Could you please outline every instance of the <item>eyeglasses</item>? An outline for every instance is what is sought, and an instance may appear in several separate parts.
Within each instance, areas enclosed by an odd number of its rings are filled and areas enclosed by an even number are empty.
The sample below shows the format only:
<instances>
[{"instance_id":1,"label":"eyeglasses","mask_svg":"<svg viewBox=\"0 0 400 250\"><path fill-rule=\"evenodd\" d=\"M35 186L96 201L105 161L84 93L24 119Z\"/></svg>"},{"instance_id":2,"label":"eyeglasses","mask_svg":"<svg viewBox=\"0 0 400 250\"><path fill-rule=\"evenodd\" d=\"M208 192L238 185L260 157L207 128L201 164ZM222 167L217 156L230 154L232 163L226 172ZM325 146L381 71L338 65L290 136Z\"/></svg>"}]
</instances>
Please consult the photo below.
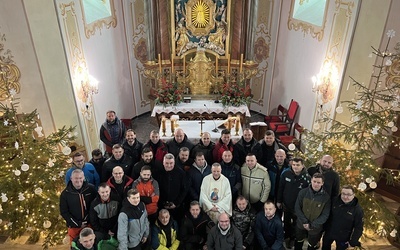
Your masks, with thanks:
<instances>
[{"instance_id":1,"label":"eyeglasses","mask_svg":"<svg viewBox=\"0 0 400 250\"><path fill-rule=\"evenodd\" d=\"M350 197L354 195L354 192L353 194L341 193L342 196Z\"/></svg>"}]
</instances>

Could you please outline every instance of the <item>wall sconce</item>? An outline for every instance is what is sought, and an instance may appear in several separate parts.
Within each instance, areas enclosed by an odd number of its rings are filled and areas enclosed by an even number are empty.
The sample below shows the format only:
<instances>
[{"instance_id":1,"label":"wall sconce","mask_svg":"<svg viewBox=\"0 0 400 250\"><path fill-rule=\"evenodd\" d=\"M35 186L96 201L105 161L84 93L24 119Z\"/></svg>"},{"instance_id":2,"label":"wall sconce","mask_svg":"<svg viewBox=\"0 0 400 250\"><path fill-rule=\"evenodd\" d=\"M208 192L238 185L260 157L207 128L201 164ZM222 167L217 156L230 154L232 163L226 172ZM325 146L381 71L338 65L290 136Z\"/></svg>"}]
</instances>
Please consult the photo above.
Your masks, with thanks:
<instances>
[{"instance_id":1,"label":"wall sconce","mask_svg":"<svg viewBox=\"0 0 400 250\"><path fill-rule=\"evenodd\" d=\"M315 76L312 77L313 87L312 86L312 91L317 93L319 98L323 102L320 104L324 104L329 102L333 100L335 96L336 89L339 83L339 74L337 66L333 64L330 62L325 62L322 68L319 73Z\"/></svg>"},{"instance_id":2,"label":"wall sconce","mask_svg":"<svg viewBox=\"0 0 400 250\"><path fill-rule=\"evenodd\" d=\"M98 80L89 74L86 68L86 67L79 65L81 66L78 66L75 72L76 85L78 97L83 103L85 103L87 109L92 106L92 97L94 94L98 94Z\"/></svg>"}]
</instances>

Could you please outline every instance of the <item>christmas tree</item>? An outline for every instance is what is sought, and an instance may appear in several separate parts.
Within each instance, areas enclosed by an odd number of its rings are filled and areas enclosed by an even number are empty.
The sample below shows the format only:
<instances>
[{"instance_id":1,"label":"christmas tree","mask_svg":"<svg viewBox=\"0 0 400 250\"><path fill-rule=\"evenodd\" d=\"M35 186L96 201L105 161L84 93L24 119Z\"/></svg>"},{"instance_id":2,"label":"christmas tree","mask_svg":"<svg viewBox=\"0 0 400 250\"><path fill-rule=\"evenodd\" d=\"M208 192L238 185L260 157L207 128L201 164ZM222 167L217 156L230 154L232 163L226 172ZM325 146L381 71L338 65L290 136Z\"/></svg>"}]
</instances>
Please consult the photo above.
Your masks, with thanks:
<instances>
[{"instance_id":1,"label":"christmas tree","mask_svg":"<svg viewBox=\"0 0 400 250\"><path fill-rule=\"evenodd\" d=\"M8 99L0 104L0 193L1 197L0 210L0 231L14 239L25 234L30 235L29 242L36 242L40 239L44 238L43 248L47 249L51 245L61 242L66 234L66 225L59 212L59 195L65 186L64 179L64 172L68 168L71 150L68 146L74 138L74 128L62 128L46 137L42 132L42 128L39 124L39 115L36 110L27 114L17 114L16 90L5 84L3 93L8 93ZM7 72L2 72L1 77L6 78Z\"/></svg>"},{"instance_id":2,"label":"christmas tree","mask_svg":"<svg viewBox=\"0 0 400 250\"><path fill-rule=\"evenodd\" d=\"M399 183L399 177L398 172L383 168L377 163L374 157L384 154L390 144L399 146L399 138L392 134L399 129L395 126L397 119L396 111L400 101L400 81L396 80L399 76L399 70L390 70L391 67L400 63L400 42L395 48L395 54L388 51L391 39L395 36L395 32L391 30L387 32L388 39L386 47L383 51L372 47L373 51L377 58L372 75L370 87L350 77L353 86L356 90L355 96L352 100L344 101L335 109L339 115L347 108L350 113L350 118L346 123L327 117L321 117L314 125L314 129L320 123L329 124L330 129L320 132L306 131L304 142L306 146L304 154L300 152L294 153L305 158L308 166L315 164L325 153L333 156L335 163L334 167L341 177L341 184L352 184L357 190L356 194L365 214L365 228L382 236L398 237L397 233L398 223L395 217L375 195L373 191L377 186L378 180L385 178L389 184ZM294 145L289 146L293 149Z\"/></svg>"}]
</instances>

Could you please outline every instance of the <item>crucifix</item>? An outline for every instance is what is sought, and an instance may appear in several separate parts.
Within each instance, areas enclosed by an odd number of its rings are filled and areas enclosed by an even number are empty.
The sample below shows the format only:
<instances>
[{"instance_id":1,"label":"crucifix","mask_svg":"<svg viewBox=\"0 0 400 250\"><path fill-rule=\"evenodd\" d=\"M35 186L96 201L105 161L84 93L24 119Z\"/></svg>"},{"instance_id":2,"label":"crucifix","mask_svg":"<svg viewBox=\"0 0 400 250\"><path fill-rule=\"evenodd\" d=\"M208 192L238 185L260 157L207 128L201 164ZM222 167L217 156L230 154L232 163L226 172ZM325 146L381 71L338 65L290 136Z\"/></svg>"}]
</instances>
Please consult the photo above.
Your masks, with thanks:
<instances>
[{"instance_id":1,"label":"crucifix","mask_svg":"<svg viewBox=\"0 0 400 250\"><path fill-rule=\"evenodd\" d=\"M203 131L203 125L205 122L203 120L204 116L200 115L197 117L200 118L200 123L199 121L200 127L200 137L202 137Z\"/></svg>"}]
</instances>

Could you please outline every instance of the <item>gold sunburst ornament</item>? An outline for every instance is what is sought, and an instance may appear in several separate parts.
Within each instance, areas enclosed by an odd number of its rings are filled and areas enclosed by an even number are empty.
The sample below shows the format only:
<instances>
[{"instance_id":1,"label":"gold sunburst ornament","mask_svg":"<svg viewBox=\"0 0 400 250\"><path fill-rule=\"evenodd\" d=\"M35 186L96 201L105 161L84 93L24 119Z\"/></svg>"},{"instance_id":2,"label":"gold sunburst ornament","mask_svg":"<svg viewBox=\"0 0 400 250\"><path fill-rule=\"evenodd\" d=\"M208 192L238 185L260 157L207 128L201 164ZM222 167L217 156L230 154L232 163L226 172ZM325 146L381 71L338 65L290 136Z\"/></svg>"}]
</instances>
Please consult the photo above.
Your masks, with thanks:
<instances>
[{"instance_id":1,"label":"gold sunburst ornament","mask_svg":"<svg viewBox=\"0 0 400 250\"><path fill-rule=\"evenodd\" d=\"M197 28L203 28L209 23L210 19L210 11L209 6L202 1L200 0L200 1L196 3L193 7L191 15L193 25Z\"/></svg>"},{"instance_id":2,"label":"gold sunburst ornament","mask_svg":"<svg viewBox=\"0 0 400 250\"><path fill-rule=\"evenodd\" d=\"M215 14L214 10L216 9L216 4L211 0L189 0L186 5L186 15L187 19L186 28L195 36L204 36L209 34L211 30L215 27Z\"/></svg>"}]
</instances>

